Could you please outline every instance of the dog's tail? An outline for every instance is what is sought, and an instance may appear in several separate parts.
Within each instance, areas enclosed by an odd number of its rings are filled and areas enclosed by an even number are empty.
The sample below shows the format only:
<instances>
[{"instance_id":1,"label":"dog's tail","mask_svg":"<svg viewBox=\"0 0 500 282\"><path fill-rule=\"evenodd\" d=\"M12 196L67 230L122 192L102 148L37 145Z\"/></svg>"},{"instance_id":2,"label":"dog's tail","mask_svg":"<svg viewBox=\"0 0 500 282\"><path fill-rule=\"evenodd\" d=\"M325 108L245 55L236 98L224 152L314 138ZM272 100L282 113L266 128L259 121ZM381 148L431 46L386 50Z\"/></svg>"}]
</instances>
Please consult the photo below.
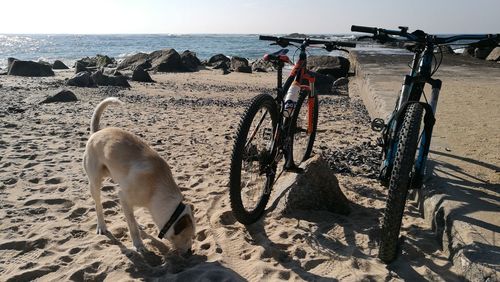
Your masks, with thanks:
<instances>
[{"instance_id":1,"label":"dog's tail","mask_svg":"<svg viewBox=\"0 0 500 282\"><path fill-rule=\"evenodd\" d=\"M90 133L92 134L98 131L99 129L99 125L101 116L107 106L111 104L117 104L121 105L124 103L115 97L110 97L105 99L100 103L98 104L93 113L90 124Z\"/></svg>"}]
</instances>

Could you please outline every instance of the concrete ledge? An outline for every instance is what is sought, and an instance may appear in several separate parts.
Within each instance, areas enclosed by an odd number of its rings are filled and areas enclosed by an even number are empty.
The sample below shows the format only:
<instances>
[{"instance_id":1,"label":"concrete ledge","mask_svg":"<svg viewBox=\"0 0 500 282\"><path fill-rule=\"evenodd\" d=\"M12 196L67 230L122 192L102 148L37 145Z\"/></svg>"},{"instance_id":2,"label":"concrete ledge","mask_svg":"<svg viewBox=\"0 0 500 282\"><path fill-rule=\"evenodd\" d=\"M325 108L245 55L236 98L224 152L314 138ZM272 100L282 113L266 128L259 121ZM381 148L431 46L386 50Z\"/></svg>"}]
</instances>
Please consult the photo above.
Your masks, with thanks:
<instances>
[{"instance_id":1,"label":"concrete ledge","mask_svg":"<svg viewBox=\"0 0 500 282\"><path fill-rule=\"evenodd\" d=\"M429 157L427 178L418 200L426 222L433 230L445 253L456 268L464 278L474 281L497 281L500 277L500 201L498 173L500 168L496 165L482 161L480 156L468 157L471 148L458 148L466 141L453 139L451 132L445 128L438 128L439 123L459 124L452 115L440 117L440 107L445 112L457 111L465 105L458 98L443 104L440 99L437 116L438 120ZM356 74L355 80L359 93L372 119L378 117L385 119L392 111L401 87L403 76L409 72L408 62L412 60L412 54L403 52L393 54L353 50L351 54L351 63ZM491 107L485 105L483 115L491 119L482 122L494 128L500 120L496 119L499 104L494 105L500 90L500 68L495 64L461 56L452 56L444 58L442 69L434 76L443 80L444 88L451 86L449 91L460 88L461 83L467 83L486 98L491 98ZM475 102L470 93L460 93L469 100ZM458 147L455 154L448 153L450 146ZM493 160L498 159L498 146L493 151ZM453 84L458 75L464 79ZM491 138L498 138L496 130ZM481 133L487 135L492 133L487 130ZM451 95L449 92L440 95ZM462 130L468 130L466 125Z\"/></svg>"}]
</instances>

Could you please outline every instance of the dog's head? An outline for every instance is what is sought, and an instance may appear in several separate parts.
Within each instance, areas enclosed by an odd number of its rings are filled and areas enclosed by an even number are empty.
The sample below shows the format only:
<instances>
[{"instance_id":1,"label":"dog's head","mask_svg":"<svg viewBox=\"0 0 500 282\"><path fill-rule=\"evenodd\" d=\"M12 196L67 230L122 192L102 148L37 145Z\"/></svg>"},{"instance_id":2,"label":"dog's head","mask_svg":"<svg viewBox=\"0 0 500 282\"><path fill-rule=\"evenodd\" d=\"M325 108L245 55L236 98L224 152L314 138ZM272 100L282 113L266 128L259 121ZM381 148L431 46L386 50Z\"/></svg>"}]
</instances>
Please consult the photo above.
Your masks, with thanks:
<instances>
[{"instance_id":1,"label":"dog's head","mask_svg":"<svg viewBox=\"0 0 500 282\"><path fill-rule=\"evenodd\" d=\"M187 205L179 218L174 224L166 235L167 239L172 243L177 252L181 254L185 254L190 252L194 237L195 233L195 223L194 218L192 214L194 209L192 205Z\"/></svg>"}]
</instances>

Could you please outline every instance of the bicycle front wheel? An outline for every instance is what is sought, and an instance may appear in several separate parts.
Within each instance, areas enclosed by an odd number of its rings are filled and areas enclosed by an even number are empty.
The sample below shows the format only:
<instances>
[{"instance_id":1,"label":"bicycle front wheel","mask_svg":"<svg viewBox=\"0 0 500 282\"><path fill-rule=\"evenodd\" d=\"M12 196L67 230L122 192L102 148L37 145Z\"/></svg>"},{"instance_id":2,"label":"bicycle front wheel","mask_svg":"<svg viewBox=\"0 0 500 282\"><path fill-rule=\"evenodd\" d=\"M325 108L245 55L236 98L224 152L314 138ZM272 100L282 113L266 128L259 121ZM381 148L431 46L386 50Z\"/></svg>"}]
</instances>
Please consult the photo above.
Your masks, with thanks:
<instances>
[{"instance_id":1,"label":"bicycle front wheel","mask_svg":"<svg viewBox=\"0 0 500 282\"><path fill-rule=\"evenodd\" d=\"M278 112L276 103L270 95L262 94L255 97L241 119L237 133L231 159L230 178L230 201L234 217L242 224L251 224L258 220L263 214L270 195L271 190L274 180L274 172L275 168L272 164L271 150L273 139L273 135L277 126Z\"/></svg>"},{"instance_id":2,"label":"bicycle front wheel","mask_svg":"<svg viewBox=\"0 0 500 282\"><path fill-rule=\"evenodd\" d=\"M378 257L386 263L392 262L397 256L397 245L407 196L412 172L414 165L419 136L420 127L423 113L423 107L418 103L414 103L408 106L399 135L397 149L395 157L394 164L390 179L388 195L384 212L382 223Z\"/></svg>"},{"instance_id":3,"label":"bicycle front wheel","mask_svg":"<svg viewBox=\"0 0 500 282\"><path fill-rule=\"evenodd\" d=\"M290 130L293 130L293 138L292 149L294 161L298 164L310 158L316 135L318 119L318 96L300 95L295 108L292 118L292 125Z\"/></svg>"}]
</instances>

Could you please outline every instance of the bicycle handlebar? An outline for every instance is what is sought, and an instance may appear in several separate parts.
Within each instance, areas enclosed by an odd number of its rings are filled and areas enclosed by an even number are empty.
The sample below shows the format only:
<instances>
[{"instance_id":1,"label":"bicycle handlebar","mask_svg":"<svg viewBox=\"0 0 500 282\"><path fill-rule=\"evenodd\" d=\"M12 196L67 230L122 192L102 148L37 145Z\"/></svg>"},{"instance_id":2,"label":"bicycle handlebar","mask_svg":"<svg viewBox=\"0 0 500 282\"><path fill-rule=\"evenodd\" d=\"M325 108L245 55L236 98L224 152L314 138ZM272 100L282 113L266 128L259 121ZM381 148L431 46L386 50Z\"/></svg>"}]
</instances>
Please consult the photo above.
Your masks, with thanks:
<instances>
[{"instance_id":1,"label":"bicycle handlebar","mask_svg":"<svg viewBox=\"0 0 500 282\"><path fill-rule=\"evenodd\" d=\"M407 33L408 27L400 27L400 30L389 30L380 28L352 25L351 27L351 31L355 32L372 33L376 39L378 36L389 35L394 35L406 38L409 41L413 41L422 43L425 42L430 42L436 44L445 44L454 42L460 40L494 40L498 41L500 38L500 34L480 34L458 35L447 37L441 37L433 35L430 35L420 30L417 30L411 33Z\"/></svg>"},{"instance_id":2,"label":"bicycle handlebar","mask_svg":"<svg viewBox=\"0 0 500 282\"><path fill-rule=\"evenodd\" d=\"M313 44L317 44L332 45L340 47L356 47L356 43L346 42L337 41L325 40L321 40L306 38L302 39L298 38L280 37L271 36L259 35L259 40L271 41L275 41L277 44L283 47L287 47L281 45L289 45L289 42L293 42L303 44L309 45Z\"/></svg>"}]
</instances>

